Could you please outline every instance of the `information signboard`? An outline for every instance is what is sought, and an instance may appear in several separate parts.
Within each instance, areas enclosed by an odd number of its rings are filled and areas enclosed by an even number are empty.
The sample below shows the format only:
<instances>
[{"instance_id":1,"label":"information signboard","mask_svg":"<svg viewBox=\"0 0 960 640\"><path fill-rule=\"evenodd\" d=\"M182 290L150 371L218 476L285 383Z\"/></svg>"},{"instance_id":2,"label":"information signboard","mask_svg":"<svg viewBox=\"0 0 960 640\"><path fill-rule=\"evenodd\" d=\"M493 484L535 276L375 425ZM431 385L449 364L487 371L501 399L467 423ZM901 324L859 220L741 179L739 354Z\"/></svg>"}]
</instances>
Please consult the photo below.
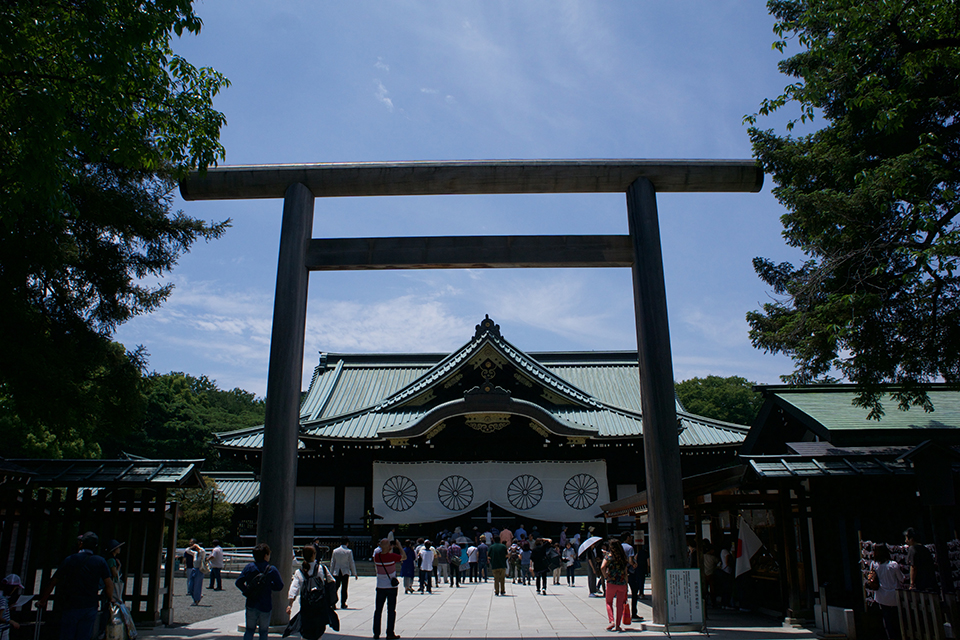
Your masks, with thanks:
<instances>
[{"instance_id":1,"label":"information signboard","mask_svg":"<svg viewBox=\"0 0 960 640\"><path fill-rule=\"evenodd\" d=\"M668 624L704 624L704 618L699 569L666 570L667 585Z\"/></svg>"}]
</instances>

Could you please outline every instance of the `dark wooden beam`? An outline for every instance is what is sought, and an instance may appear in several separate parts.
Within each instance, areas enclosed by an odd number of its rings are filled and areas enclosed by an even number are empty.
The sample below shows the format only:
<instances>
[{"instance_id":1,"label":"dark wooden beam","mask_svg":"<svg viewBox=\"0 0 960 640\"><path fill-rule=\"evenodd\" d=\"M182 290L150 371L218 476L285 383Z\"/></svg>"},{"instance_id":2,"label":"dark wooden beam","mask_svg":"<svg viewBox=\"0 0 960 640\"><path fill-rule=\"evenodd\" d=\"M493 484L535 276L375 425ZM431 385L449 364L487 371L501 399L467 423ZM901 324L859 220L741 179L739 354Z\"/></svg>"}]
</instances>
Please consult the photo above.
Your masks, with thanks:
<instances>
[{"instance_id":1,"label":"dark wooden beam","mask_svg":"<svg viewBox=\"0 0 960 640\"><path fill-rule=\"evenodd\" d=\"M636 258L632 270L635 299L642 416L650 547L652 611L654 624L667 625L668 614L666 570L687 568L683 491L677 423L676 404L663 266L655 188L648 179L641 178L631 185L626 193L629 228Z\"/></svg>"},{"instance_id":2,"label":"dark wooden beam","mask_svg":"<svg viewBox=\"0 0 960 640\"><path fill-rule=\"evenodd\" d=\"M630 267L633 263L633 248L630 236L608 235L590 236L475 236L312 239L305 260L307 269L313 271L407 269L516 268L587 267Z\"/></svg>"},{"instance_id":3,"label":"dark wooden beam","mask_svg":"<svg viewBox=\"0 0 960 640\"><path fill-rule=\"evenodd\" d=\"M292 576L295 502L297 479L300 391L301 387L309 274L304 265L304 258L313 227L315 199L307 188L300 184L292 184L286 191L282 216L276 288L268 373L260 483L257 541L270 544L271 560L283 576ZM271 625L285 625L289 619L285 611L286 593L274 590Z\"/></svg>"},{"instance_id":4,"label":"dark wooden beam","mask_svg":"<svg viewBox=\"0 0 960 640\"><path fill-rule=\"evenodd\" d=\"M753 160L687 160L584 159L576 160L427 161L368 163L327 163L288 165L246 165L209 168L204 174L193 172L179 185L184 200L283 198L286 188L295 183L304 184L316 197L463 194L502 194L623 192L638 178L647 178L659 192L758 192L763 184L763 171Z\"/></svg>"}]
</instances>

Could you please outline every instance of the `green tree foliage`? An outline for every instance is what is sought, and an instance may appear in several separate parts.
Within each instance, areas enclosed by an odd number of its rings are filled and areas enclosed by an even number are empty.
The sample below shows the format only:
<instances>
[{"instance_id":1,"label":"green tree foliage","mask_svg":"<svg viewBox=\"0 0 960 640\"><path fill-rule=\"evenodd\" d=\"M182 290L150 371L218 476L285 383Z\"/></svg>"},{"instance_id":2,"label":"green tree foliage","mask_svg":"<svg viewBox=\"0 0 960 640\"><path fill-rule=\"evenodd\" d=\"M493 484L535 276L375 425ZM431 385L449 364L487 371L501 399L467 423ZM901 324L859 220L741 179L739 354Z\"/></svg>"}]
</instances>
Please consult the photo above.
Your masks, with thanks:
<instances>
[{"instance_id":1,"label":"green tree foliage","mask_svg":"<svg viewBox=\"0 0 960 640\"><path fill-rule=\"evenodd\" d=\"M130 356L120 344L108 341L95 366L88 366L81 378L66 377L58 384L43 390L48 402L57 407L57 415L49 419L26 419L21 417L14 398L6 391L6 385L0 385L0 441L4 442L3 457L54 458L72 458L99 457L104 451L100 444L112 442L125 437L133 426L141 421L145 402L140 392L141 376L139 368L131 365Z\"/></svg>"},{"instance_id":2,"label":"green tree foliage","mask_svg":"<svg viewBox=\"0 0 960 640\"><path fill-rule=\"evenodd\" d=\"M103 443L104 452L111 456L119 455L121 451L145 457L159 459L206 458L205 470L224 466L211 445L214 433L245 428L263 424L265 412L264 401L253 394L238 388L228 391L219 389L215 382L204 376L198 378L179 372L165 374L151 374L143 380L145 406L141 428L112 443Z\"/></svg>"},{"instance_id":3,"label":"green tree foliage","mask_svg":"<svg viewBox=\"0 0 960 640\"><path fill-rule=\"evenodd\" d=\"M752 344L766 351L791 355L796 369L784 381L802 385L837 373L863 387L856 404L870 408L870 416L880 419L880 385L894 383L901 390L893 396L904 410L914 403L931 409L922 384L935 380L960 383L960 280L957 273L960 237L957 221L960 208L960 3L955 0L879 0L871 3L846 0L771 0L767 5L777 20L775 31L781 39L773 45L783 52L791 39L803 50L779 63L782 72L796 79L779 97L766 100L748 122L788 106L799 106L799 117L788 125L821 117L825 125L816 132L795 137L753 127L749 131L757 159L776 183L773 193L788 211L782 217L786 242L809 256L799 266L757 258L753 266L779 298L748 314Z\"/></svg>"},{"instance_id":4,"label":"green tree foliage","mask_svg":"<svg viewBox=\"0 0 960 640\"><path fill-rule=\"evenodd\" d=\"M70 0L63 2L11 0L0 4L0 312L0 333L6 341L0 355L0 423L30 435L30 450L39 455L98 456L95 431L112 427L113 413L135 408L143 352L127 353L109 340L116 327L133 316L153 310L170 294L170 287L149 284L170 269L195 240L219 237L228 222L209 224L172 210L172 189L189 168L206 167L224 155L218 139L224 116L213 108L211 101L228 80L212 69L196 68L171 51L172 34L198 33L202 24L188 0Z\"/></svg>"},{"instance_id":5,"label":"green tree foliage","mask_svg":"<svg viewBox=\"0 0 960 640\"><path fill-rule=\"evenodd\" d=\"M676 393L685 409L693 414L742 425L751 425L763 402L761 394L753 390L754 384L741 377L734 376L728 377L708 376L703 378L695 377L675 384Z\"/></svg>"},{"instance_id":6,"label":"green tree foliage","mask_svg":"<svg viewBox=\"0 0 960 640\"><path fill-rule=\"evenodd\" d=\"M170 500L176 500L181 508L177 532L178 546L185 547L191 538L195 538L210 550L213 538L224 541L233 540L232 520L233 508L224 498L223 494L217 491L215 482L209 478L205 478L206 487L202 489L179 489L171 492Z\"/></svg>"}]
</instances>

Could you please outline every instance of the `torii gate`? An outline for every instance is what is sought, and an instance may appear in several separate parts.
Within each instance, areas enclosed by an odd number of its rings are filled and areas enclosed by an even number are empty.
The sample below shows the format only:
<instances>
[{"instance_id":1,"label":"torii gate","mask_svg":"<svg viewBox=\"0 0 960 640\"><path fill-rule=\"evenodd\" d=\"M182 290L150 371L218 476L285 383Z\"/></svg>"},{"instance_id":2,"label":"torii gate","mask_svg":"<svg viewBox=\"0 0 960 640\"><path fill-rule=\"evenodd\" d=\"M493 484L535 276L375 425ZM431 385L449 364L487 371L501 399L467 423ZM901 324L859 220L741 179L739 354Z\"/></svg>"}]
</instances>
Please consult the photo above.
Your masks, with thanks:
<instances>
[{"instance_id":1,"label":"torii gate","mask_svg":"<svg viewBox=\"0 0 960 640\"><path fill-rule=\"evenodd\" d=\"M635 302L649 522L653 623L667 624L666 570L686 567L683 502L674 384L656 198L656 192L759 192L764 172L751 160L511 160L226 166L192 173L179 185L184 200L284 198L267 390L257 541L269 543L281 575L291 575L300 398L309 272L330 270L587 267L632 267ZM484 236L334 239L311 239L315 198L326 197L479 194L585 193L625 192L630 235L576 236ZM286 623L282 593L274 593L274 624Z\"/></svg>"}]
</instances>

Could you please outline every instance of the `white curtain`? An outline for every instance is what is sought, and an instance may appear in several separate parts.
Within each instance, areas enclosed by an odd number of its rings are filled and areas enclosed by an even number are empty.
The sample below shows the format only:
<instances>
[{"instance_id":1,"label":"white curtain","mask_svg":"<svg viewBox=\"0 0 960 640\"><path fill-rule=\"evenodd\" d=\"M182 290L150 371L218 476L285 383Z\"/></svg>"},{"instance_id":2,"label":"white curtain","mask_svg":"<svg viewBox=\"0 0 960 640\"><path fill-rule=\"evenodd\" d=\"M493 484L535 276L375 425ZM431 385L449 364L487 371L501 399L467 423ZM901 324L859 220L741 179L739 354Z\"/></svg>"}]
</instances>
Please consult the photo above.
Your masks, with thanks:
<instances>
[{"instance_id":1,"label":"white curtain","mask_svg":"<svg viewBox=\"0 0 960 640\"><path fill-rule=\"evenodd\" d=\"M376 513L384 517L384 522L400 524L429 522L447 519L482 507L489 501L518 515L538 520L562 522L583 522L598 519L599 505L610 502L605 460L576 462L423 462L413 463L373 462L373 504Z\"/></svg>"}]
</instances>

